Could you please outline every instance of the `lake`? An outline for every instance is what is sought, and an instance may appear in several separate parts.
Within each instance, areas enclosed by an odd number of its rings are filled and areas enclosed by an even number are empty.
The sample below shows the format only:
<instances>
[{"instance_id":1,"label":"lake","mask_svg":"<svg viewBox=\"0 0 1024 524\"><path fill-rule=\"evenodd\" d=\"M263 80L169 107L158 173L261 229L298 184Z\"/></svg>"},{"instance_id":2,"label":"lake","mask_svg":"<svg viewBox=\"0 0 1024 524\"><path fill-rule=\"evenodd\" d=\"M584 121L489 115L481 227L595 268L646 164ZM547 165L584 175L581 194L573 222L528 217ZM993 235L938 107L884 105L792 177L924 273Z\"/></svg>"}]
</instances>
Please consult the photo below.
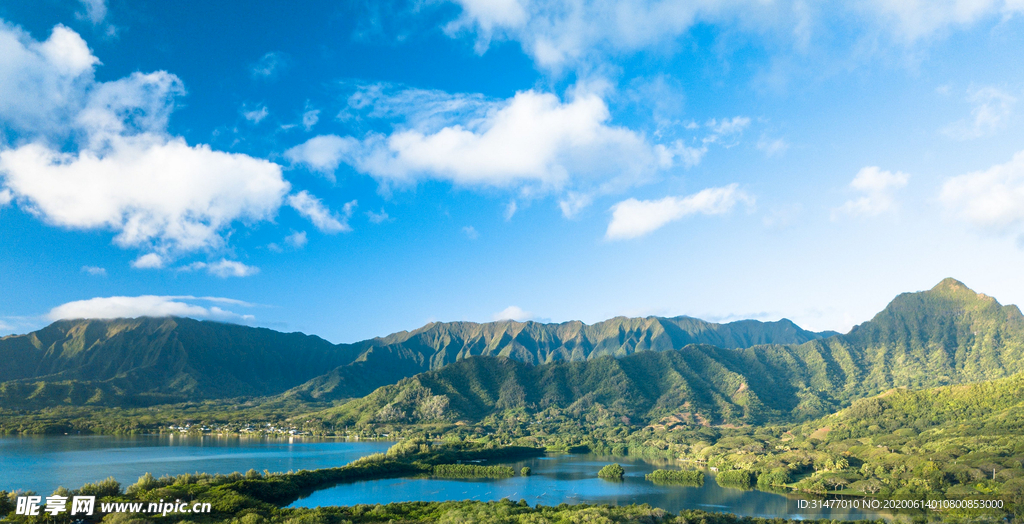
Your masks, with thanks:
<instances>
[{"instance_id":1,"label":"lake","mask_svg":"<svg viewBox=\"0 0 1024 524\"><path fill-rule=\"evenodd\" d=\"M863 519L885 516L876 513L832 511L794 513L787 505L787 497L762 491L720 488L709 475L702 487L658 485L645 481L644 475L660 467L672 469L671 465L653 463L631 458L559 454L514 462L517 477L496 480L392 479L356 482L323 489L295 502L292 507L308 507L417 501L525 499L530 505L556 505L562 503L619 504L646 503L675 513L684 508L727 512L748 516L804 518ZM199 472L216 473L244 472L250 469L277 471L337 467L363 456L384 451L393 443L298 439L266 439L204 436L155 435L151 436L96 436L0 437L0 490L31 490L46 495L59 485L74 488L112 476L126 487L147 472L157 476ZM623 465L627 474L623 482L611 482L596 478L597 470L612 461ZM529 466L534 473L529 477L517 476L522 466Z\"/></svg>"}]
</instances>

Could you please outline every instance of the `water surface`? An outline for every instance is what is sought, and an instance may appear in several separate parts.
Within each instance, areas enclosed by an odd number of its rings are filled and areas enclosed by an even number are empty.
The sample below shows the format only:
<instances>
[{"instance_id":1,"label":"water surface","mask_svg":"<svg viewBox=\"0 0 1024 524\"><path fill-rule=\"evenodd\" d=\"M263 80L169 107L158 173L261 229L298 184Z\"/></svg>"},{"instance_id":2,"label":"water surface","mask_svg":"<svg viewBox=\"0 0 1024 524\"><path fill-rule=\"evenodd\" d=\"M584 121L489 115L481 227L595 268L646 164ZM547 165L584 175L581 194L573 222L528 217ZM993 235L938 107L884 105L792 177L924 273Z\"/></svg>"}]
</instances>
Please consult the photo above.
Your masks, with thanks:
<instances>
[{"instance_id":1,"label":"water surface","mask_svg":"<svg viewBox=\"0 0 1024 524\"><path fill-rule=\"evenodd\" d=\"M147 472L157 476L199 472L228 474L252 469L276 472L341 466L357 458L386 450L393 442L355 442L338 440L271 439L207 436L153 435L149 436L32 436L0 437L0 490L29 490L48 495L60 485L71 489L112 476L124 486L130 485Z\"/></svg>"},{"instance_id":2,"label":"water surface","mask_svg":"<svg viewBox=\"0 0 1024 524\"><path fill-rule=\"evenodd\" d=\"M844 510L795 512L787 508L788 497L756 490L743 490L721 487L708 474L702 487L655 484L644 479L644 475L659 468L679 469L667 463L656 464L631 458L560 454L510 463L518 474L510 479L457 479L411 478L385 479L344 484L318 491L293 503L291 507L342 506L358 504L385 504L391 502L461 500L494 501L507 498L513 501L525 500L530 506L586 503L618 505L646 503L672 512L688 509L734 513L743 516L801 518L824 518L844 520L875 519L886 516L882 514ZM597 472L610 462L618 462L627 474L621 483L597 478ZM529 466L533 474L528 477L518 476L522 466Z\"/></svg>"},{"instance_id":3,"label":"water surface","mask_svg":"<svg viewBox=\"0 0 1024 524\"><path fill-rule=\"evenodd\" d=\"M879 518L879 514L845 511L831 511L795 513L787 507L787 497L762 491L721 488L709 475L702 487L659 485L644 480L644 475L660 467L675 468L670 462L655 463L620 457L558 454L510 463L518 474L510 479L453 480L424 478L362 481L325 488L295 502L292 507L308 507L418 501L525 499L530 505L557 505L562 503L617 504L646 503L675 513L685 508L766 517L856 519ZM366 455L384 451L394 443L304 439L269 439L203 436L156 435L152 436L88 436L0 437L0 490L30 490L46 495L59 486L74 488L112 476L127 487L148 471L156 477L198 472L221 473L270 470L274 472L338 467ZM611 482L596 478L597 470L612 461L622 464L627 474L623 482ZM526 465L534 471L531 477L520 477L518 471Z\"/></svg>"}]
</instances>

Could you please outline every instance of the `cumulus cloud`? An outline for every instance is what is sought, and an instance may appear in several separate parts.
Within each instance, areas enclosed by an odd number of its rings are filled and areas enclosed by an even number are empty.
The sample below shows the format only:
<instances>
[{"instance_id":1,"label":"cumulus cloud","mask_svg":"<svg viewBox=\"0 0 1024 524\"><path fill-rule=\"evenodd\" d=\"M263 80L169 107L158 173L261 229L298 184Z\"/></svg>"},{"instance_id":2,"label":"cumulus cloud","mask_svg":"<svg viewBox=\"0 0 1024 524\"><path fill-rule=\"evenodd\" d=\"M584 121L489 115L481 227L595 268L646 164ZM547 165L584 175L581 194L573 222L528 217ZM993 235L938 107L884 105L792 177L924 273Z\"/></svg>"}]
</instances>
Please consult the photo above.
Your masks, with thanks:
<instances>
[{"instance_id":1,"label":"cumulus cloud","mask_svg":"<svg viewBox=\"0 0 1024 524\"><path fill-rule=\"evenodd\" d=\"M39 43L21 29L0 21L0 94L0 120L17 131L34 133L63 131L67 121L72 119L84 102L86 88L93 84L93 68L99 61L91 52L86 43L77 33L62 25L56 25L47 40Z\"/></svg>"},{"instance_id":2,"label":"cumulus cloud","mask_svg":"<svg viewBox=\"0 0 1024 524\"><path fill-rule=\"evenodd\" d=\"M1017 101L1016 97L1000 89L993 87L984 87L982 88L972 88L968 93L966 101L972 105L971 118L956 122L943 128L943 133L952 138L960 140L967 140L987 136L1004 127L1011 114Z\"/></svg>"},{"instance_id":3,"label":"cumulus cloud","mask_svg":"<svg viewBox=\"0 0 1024 524\"><path fill-rule=\"evenodd\" d=\"M334 214L317 198L304 190L288 197L288 204L303 216L312 222L314 226L321 231L327 233L349 232L353 229L348 225L348 221L355 209L357 202L353 201L346 203L340 216Z\"/></svg>"},{"instance_id":4,"label":"cumulus cloud","mask_svg":"<svg viewBox=\"0 0 1024 524\"><path fill-rule=\"evenodd\" d=\"M350 137L341 137L334 135L321 135L312 138L301 144L293 147L285 151L284 157L293 164L300 165L312 171L321 174L333 182L335 179L335 172L349 152L359 147L358 141Z\"/></svg>"},{"instance_id":5,"label":"cumulus cloud","mask_svg":"<svg viewBox=\"0 0 1024 524\"><path fill-rule=\"evenodd\" d=\"M910 176L906 173L885 171L876 166L870 166L861 169L855 176L849 187L863 195L858 198L849 200L840 207L833 210L832 218L836 219L841 215L866 216L877 216L896 209L895 192L908 184Z\"/></svg>"},{"instance_id":6,"label":"cumulus cloud","mask_svg":"<svg viewBox=\"0 0 1024 524\"><path fill-rule=\"evenodd\" d=\"M148 252L133 263L134 267L161 267L174 258L188 252L221 249L226 243L224 233L236 221L252 223L273 218L290 188L277 164L244 155L215 151L205 145L189 146L182 137L170 136L165 129L176 98L185 92L180 79L166 72L136 73L121 79L103 83L94 81L93 70L98 61L78 34L63 26L56 26L47 40L39 43L19 29L0 24L0 112L0 120L18 133L20 145L0 149L0 179L4 188L26 210L50 224L73 229L104 229L114 231L116 245ZM57 146L71 139L75 147Z\"/></svg>"},{"instance_id":7,"label":"cumulus cloud","mask_svg":"<svg viewBox=\"0 0 1024 524\"><path fill-rule=\"evenodd\" d=\"M495 313L492 317L493 321L508 320L513 320L523 322L535 318L534 314L517 306L510 306L499 312Z\"/></svg>"},{"instance_id":8,"label":"cumulus cloud","mask_svg":"<svg viewBox=\"0 0 1024 524\"><path fill-rule=\"evenodd\" d=\"M475 95L449 95L433 91L405 90L389 94L383 86L358 91L350 100L348 109L370 118L378 117L395 120L395 131L389 134L371 132L360 138L323 135L289 150L288 158L321 172L329 172L344 162L384 183L411 183L425 179L442 180L466 186L518 189L527 196L571 190L584 194L605 193L654 179L659 172L678 164L689 165L681 148L651 143L643 134L610 123L610 111L601 97L582 88L572 89L565 101L553 94L532 90L520 92L507 100L487 100Z\"/></svg>"},{"instance_id":9,"label":"cumulus cloud","mask_svg":"<svg viewBox=\"0 0 1024 524\"><path fill-rule=\"evenodd\" d=\"M2 189L0 192L0 208L1 208L9 204L13 199L13 193L8 189Z\"/></svg>"},{"instance_id":10,"label":"cumulus cloud","mask_svg":"<svg viewBox=\"0 0 1024 524\"><path fill-rule=\"evenodd\" d=\"M986 170L969 173L951 178L944 183L940 195L940 200L951 214L978 228L996 233L1021 233L1020 227L1024 222L1024 150L1014 155L1009 162L993 166Z\"/></svg>"},{"instance_id":11,"label":"cumulus cloud","mask_svg":"<svg viewBox=\"0 0 1024 524\"><path fill-rule=\"evenodd\" d=\"M479 238L479 232L472 226L466 226L462 228L463 233L471 240L475 240Z\"/></svg>"},{"instance_id":12,"label":"cumulus cloud","mask_svg":"<svg viewBox=\"0 0 1024 524\"><path fill-rule=\"evenodd\" d=\"M737 183L722 187L709 188L685 197L667 197L657 200L639 200L632 198L618 203L611 207L612 217L605 234L607 240L621 240L645 236L669 223L695 214L714 215L726 214L733 210L737 204L743 203L749 206L754 204L754 197L741 190Z\"/></svg>"},{"instance_id":13,"label":"cumulus cloud","mask_svg":"<svg viewBox=\"0 0 1024 524\"><path fill-rule=\"evenodd\" d=\"M143 295L143 296L125 296L101 297L65 303L52 309L47 316L49 320L132 318L147 316L152 317L176 316L237 322L248 322L254 320L253 315L243 315L215 306L201 306L194 302L226 303L241 306L248 306L244 302L216 297L166 296Z\"/></svg>"},{"instance_id":14,"label":"cumulus cloud","mask_svg":"<svg viewBox=\"0 0 1024 524\"><path fill-rule=\"evenodd\" d=\"M82 229L107 228L116 231L115 242L124 247L155 248L163 252L184 252L221 247L225 241L220 232L236 220L258 221L272 218L289 188L276 164L243 155L214 151L204 145L191 147L182 139L147 135L118 137L110 141L110 149L101 154L87 149L76 154L58 152L39 142L0 152L0 168L8 188L27 201L29 210L53 225Z\"/></svg>"},{"instance_id":15,"label":"cumulus cloud","mask_svg":"<svg viewBox=\"0 0 1024 524\"><path fill-rule=\"evenodd\" d=\"M161 255L154 253L149 253L140 256L131 262L131 266L138 269L158 269L164 267L166 262Z\"/></svg>"}]
</instances>

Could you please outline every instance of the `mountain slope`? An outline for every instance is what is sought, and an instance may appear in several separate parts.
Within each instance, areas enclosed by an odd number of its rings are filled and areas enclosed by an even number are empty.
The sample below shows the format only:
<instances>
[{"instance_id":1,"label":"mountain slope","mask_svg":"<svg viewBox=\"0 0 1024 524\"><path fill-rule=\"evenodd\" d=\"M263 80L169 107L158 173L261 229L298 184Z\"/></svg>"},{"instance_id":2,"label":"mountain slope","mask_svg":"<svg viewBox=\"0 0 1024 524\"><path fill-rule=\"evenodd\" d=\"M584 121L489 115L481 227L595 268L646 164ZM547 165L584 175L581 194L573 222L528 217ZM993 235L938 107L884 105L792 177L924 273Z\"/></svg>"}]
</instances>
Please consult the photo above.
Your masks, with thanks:
<instances>
[{"instance_id":1,"label":"mountain slope","mask_svg":"<svg viewBox=\"0 0 1024 524\"><path fill-rule=\"evenodd\" d=\"M481 324L468 322L434 323L412 332L402 332L380 339L354 362L337 368L294 389L290 393L299 397L326 400L350 398L367 394L378 387L424 371L434 370L472 356L500 356L531 364L541 364L562 361L580 361L606 356L621 357L643 351L668 351L694 344L705 344L725 348L744 348L759 344L796 344L821 338L823 334L806 331L786 319L775 322L747 320L723 324L716 324L688 317L663 318L659 317L633 318L618 317L591 325L576 321L557 324L529 322L501 321Z\"/></svg>"},{"instance_id":2,"label":"mountain slope","mask_svg":"<svg viewBox=\"0 0 1024 524\"><path fill-rule=\"evenodd\" d=\"M900 295L870 321L856 327L851 333L789 346L765 345L733 349L691 344L676 351L662 352L661 337L653 337L643 349L617 360L598 359L584 362L558 363L530 368L507 361L480 359L465 361L379 389L368 396L323 413L324 418L342 424L425 420L423 402L448 405L447 419L476 421L510 408L501 401L503 390L523 391L523 405L534 411L553 406L564 410L584 399L616 414L653 422L669 414L680 420L694 420L692 416L719 423L803 420L822 416L854 401L896 387L920 388L972 382L1024 373L1024 318L1015 306L1002 306L990 297L973 292L959 282L949 278L928 291Z\"/></svg>"},{"instance_id":3,"label":"mountain slope","mask_svg":"<svg viewBox=\"0 0 1024 524\"><path fill-rule=\"evenodd\" d=\"M105 321L62 321L29 335L0 338L0 407L33 407L74 404L132 405L188 399L283 395L307 401L343 400L364 396L382 386L476 356L498 356L533 365L686 350L688 370L699 375L708 366L740 375L747 388L773 410L768 415L801 418L818 416L860 398L900 386L919 388L999 378L1024 371L1024 317L1016 306L1002 306L991 297L975 293L956 280L946 279L930 290L899 295L882 312L845 335L804 331L788 320L773 322L743 321L719 325L687 317L617 318L591 325L575 322L557 324L505 321L480 324L467 322L433 323L417 330L351 344L334 345L315 337L188 319L136 319ZM709 417L726 417L725 405L708 399ZM731 397L729 390L711 388L708 393ZM690 385L695 396L704 386Z\"/></svg>"},{"instance_id":4,"label":"mountain slope","mask_svg":"<svg viewBox=\"0 0 1024 524\"><path fill-rule=\"evenodd\" d=\"M351 346L336 346L317 337L297 333L287 334L265 329L180 318L141 318L107 321L59 321L37 332L0 339L0 360L8 364L0 368L0 397L6 406L13 404L45 405L55 403L143 404L160 401L276 394L355 358L362 348Z\"/></svg>"},{"instance_id":5,"label":"mountain slope","mask_svg":"<svg viewBox=\"0 0 1024 524\"><path fill-rule=\"evenodd\" d=\"M720 325L686 317L632 319L621 317L590 326L577 322L557 324L505 321L482 324L464 322L432 323L420 329L355 343L334 345L317 337L183 318L60 321L27 335L0 338L0 387L0 407L40 407L71 404L138 405L194 399L276 395L292 387L301 398L324 400L362 396L381 386L477 354L506 355L530 363L593 358L602 355L625 355L637 351L673 349L698 340L734 348L765 341L798 342L819 337L786 320L766 323L749 320Z\"/></svg>"}]
</instances>

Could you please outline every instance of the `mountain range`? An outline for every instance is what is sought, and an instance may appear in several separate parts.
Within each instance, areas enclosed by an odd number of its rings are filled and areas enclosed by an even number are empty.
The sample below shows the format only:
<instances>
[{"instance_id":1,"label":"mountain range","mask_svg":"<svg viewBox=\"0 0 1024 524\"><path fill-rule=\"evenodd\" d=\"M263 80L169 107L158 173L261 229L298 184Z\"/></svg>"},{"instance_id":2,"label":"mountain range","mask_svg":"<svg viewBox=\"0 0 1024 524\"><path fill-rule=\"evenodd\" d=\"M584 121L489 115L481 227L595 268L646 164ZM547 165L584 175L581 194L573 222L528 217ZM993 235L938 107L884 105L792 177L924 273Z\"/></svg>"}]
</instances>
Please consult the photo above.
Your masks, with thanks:
<instances>
[{"instance_id":1,"label":"mountain range","mask_svg":"<svg viewBox=\"0 0 1024 524\"><path fill-rule=\"evenodd\" d=\"M922 388L988 380L1024 372L1024 317L1016 306L1002 306L993 298L973 292L957 280L945 279L929 291L899 295L879 314L845 334L809 332L784 319L777 322L740 321L720 325L687 317L616 318L591 325L575 322L556 324L511 321L432 323L416 330L350 344L333 344L314 336L181 318L60 321L34 333L0 338L0 407L34 408L63 405L137 406L198 399L277 396L312 401L348 401L322 414L335 421L408 420L476 420L507 409L541 410L551 408L578 412L596 407L607 413L646 422L740 423L817 417L894 387Z\"/></svg>"}]
</instances>

